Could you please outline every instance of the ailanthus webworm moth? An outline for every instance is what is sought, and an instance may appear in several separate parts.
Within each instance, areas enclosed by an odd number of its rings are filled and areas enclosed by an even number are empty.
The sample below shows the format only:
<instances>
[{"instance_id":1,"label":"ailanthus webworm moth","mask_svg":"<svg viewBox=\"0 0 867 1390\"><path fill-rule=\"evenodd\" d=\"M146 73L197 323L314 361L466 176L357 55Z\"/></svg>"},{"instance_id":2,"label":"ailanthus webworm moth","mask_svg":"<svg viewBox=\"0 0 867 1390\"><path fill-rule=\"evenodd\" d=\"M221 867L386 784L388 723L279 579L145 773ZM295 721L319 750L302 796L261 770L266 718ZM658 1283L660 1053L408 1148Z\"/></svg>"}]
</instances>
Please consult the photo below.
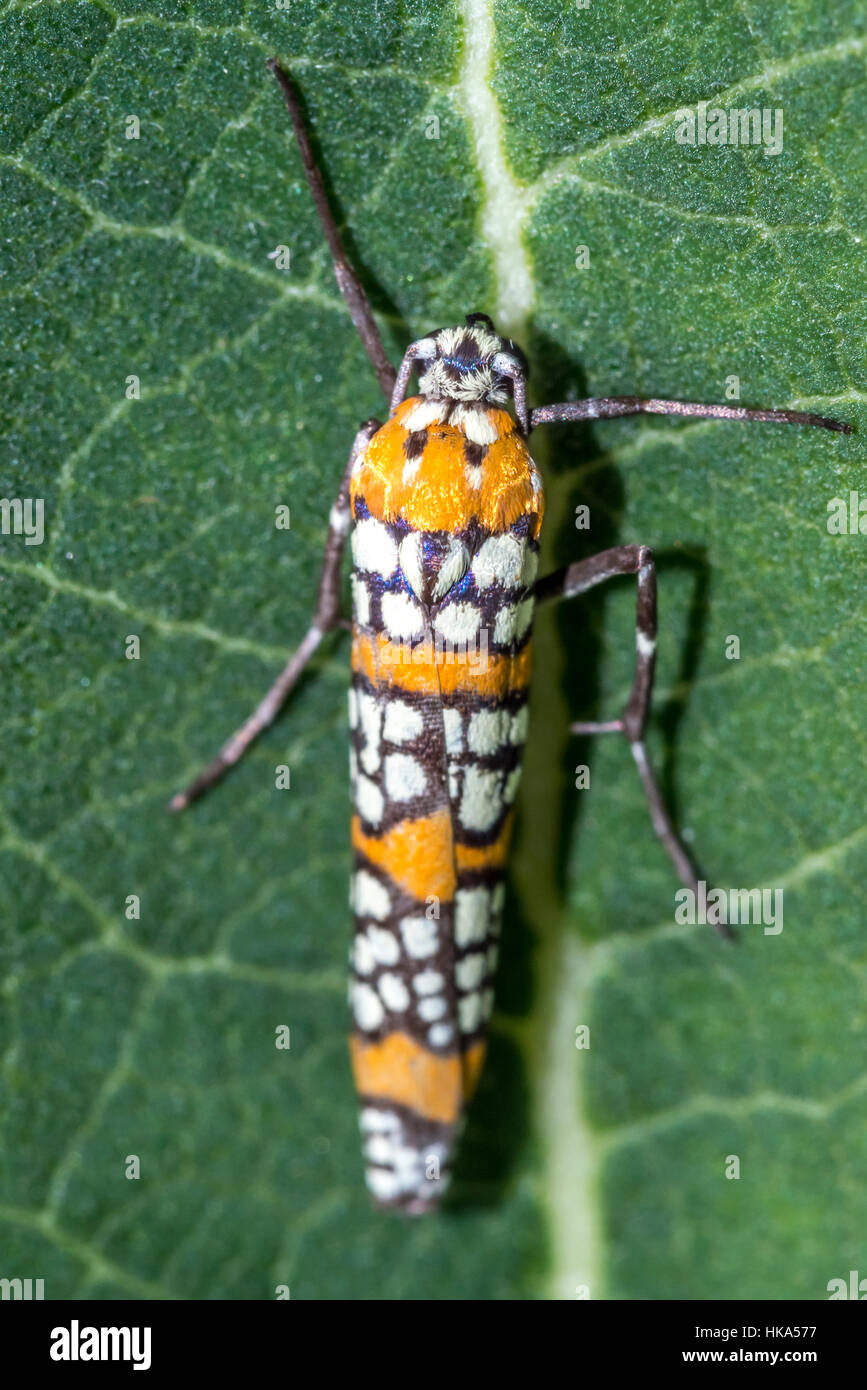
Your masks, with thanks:
<instances>
[{"instance_id":1,"label":"ailanthus webworm moth","mask_svg":"<svg viewBox=\"0 0 867 1390\"><path fill-rule=\"evenodd\" d=\"M326 634L340 624L340 567L350 531L353 563L352 680L350 692L354 940L351 956L352 1063L359 1100L368 1186L377 1204L418 1215L435 1207L447 1185L460 1123L482 1065L491 1010L505 872L526 731L532 626L535 604L575 596L617 575L635 574L637 582L636 663L631 695L620 719L572 725L577 734L622 733L635 761L655 830L683 883L696 890L696 873L672 823L646 750L644 734L653 687L657 623L657 582L652 551L644 545L621 545L537 579L545 490L526 441L541 423L599 420L644 413L808 425L848 433L848 424L807 413L627 397L609 397L529 408L525 354L482 313L467 314L464 324L431 331L409 345L397 373L388 359L364 290L350 265L324 189L293 82L275 59L268 62L283 92L308 183L346 304L390 407L386 423L370 419L357 431L329 522L317 607L307 635L257 709L171 807L180 811L220 777L273 719ZM412 373L418 373L419 395L406 397Z\"/></svg>"}]
</instances>

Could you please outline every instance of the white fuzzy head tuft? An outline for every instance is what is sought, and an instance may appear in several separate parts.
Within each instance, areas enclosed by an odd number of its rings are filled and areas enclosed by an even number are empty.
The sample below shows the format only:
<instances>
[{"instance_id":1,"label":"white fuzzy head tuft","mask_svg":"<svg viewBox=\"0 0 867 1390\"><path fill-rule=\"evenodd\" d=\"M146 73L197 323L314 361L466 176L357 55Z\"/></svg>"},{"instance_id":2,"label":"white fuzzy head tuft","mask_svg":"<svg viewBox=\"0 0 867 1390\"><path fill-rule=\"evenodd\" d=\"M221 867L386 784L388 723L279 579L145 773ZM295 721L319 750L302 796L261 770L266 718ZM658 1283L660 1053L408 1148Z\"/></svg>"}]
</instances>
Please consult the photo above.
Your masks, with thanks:
<instances>
[{"instance_id":1,"label":"white fuzzy head tuft","mask_svg":"<svg viewBox=\"0 0 867 1390\"><path fill-rule=\"evenodd\" d=\"M421 394L434 399L448 399L467 404L475 402L504 405L513 394L515 379L527 380L528 368L524 355L512 340L501 338L487 314L467 314L466 325L437 330L427 335L419 344L419 385Z\"/></svg>"}]
</instances>

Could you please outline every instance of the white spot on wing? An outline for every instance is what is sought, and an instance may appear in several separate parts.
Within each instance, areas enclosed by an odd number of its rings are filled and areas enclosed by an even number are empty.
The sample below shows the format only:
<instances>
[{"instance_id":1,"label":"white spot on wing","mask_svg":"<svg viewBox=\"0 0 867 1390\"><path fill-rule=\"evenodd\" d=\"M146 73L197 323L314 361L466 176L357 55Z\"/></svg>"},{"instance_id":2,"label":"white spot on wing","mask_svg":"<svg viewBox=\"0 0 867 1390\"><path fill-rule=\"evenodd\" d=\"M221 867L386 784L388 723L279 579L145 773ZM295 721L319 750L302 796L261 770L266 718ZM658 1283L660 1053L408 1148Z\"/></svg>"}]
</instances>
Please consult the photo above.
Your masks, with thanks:
<instances>
[{"instance_id":1,"label":"white spot on wing","mask_svg":"<svg viewBox=\"0 0 867 1390\"><path fill-rule=\"evenodd\" d=\"M403 919L400 924L400 928L406 950L409 956L414 959L424 959L436 953L438 942L438 922L422 917Z\"/></svg>"},{"instance_id":2,"label":"white spot on wing","mask_svg":"<svg viewBox=\"0 0 867 1390\"><path fill-rule=\"evenodd\" d=\"M369 1190L379 1200L385 1202L395 1199L401 1193L401 1186L398 1178L395 1173L386 1168L376 1167L365 1170L365 1180Z\"/></svg>"},{"instance_id":3,"label":"white spot on wing","mask_svg":"<svg viewBox=\"0 0 867 1390\"><path fill-rule=\"evenodd\" d=\"M383 965L393 965L398 962L400 955L400 948L396 937L393 932L387 929L371 926L367 930L367 938L376 961Z\"/></svg>"},{"instance_id":4,"label":"white spot on wing","mask_svg":"<svg viewBox=\"0 0 867 1390\"><path fill-rule=\"evenodd\" d=\"M534 605L534 601L531 596L517 605L506 605L498 614L495 622L494 633L494 640L497 644L506 645L521 640L529 628L532 621Z\"/></svg>"},{"instance_id":5,"label":"white spot on wing","mask_svg":"<svg viewBox=\"0 0 867 1390\"><path fill-rule=\"evenodd\" d=\"M480 993L476 992L461 998L458 1002L458 1009L459 1025L462 1033L467 1034L475 1031L482 1021L481 998Z\"/></svg>"},{"instance_id":6,"label":"white spot on wing","mask_svg":"<svg viewBox=\"0 0 867 1390\"><path fill-rule=\"evenodd\" d=\"M433 1022L442 1018L447 1012L446 1000L440 995L423 998L417 1005L418 1014L425 1022Z\"/></svg>"},{"instance_id":7,"label":"white spot on wing","mask_svg":"<svg viewBox=\"0 0 867 1390\"><path fill-rule=\"evenodd\" d=\"M357 568L378 573L385 578L389 578L397 567L397 545L385 526L375 518L369 517L357 523L352 535L352 553L354 562Z\"/></svg>"},{"instance_id":8,"label":"white spot on wing","mask_svg":"<svg viewBox=\"0 0 867 1390\"><path fill-rule=\"evenodd\" d=\"M458 755L464 750L462 714L459 709L452 707L446 707L443 711L443 715L447 754L452 755Z\"/></svg>"},{"instance_id":9,"label":"white spot on wing","mask_svg":"<svg viewBox=\"0 0 867 1390\"><path fill-rule=\"evenodd\" d=\"M408 800L423 794L427 787L427 776L421 763L409 755L394 753L385 758L384 771L386 793L391 799L399 801Z\"/></svg>"},{"instance_id":10,"label":"white spot on wing","mask_svg":"<svg viewBox=\"0 0 867 1390\"><path fill-rule=\"evenodd\" d=\"M389 893L383 884L363 869L356 873L354 885L354 906L358 916L369 916L382 921L388 916L391 906Z\"/></svg>"},{"instance_id":11,"label":"white spot on wing","mask_svg":"<svg viewBox=\"0 0 867 1390\"><path fill-rule=\"evenodd\" d=\"M488 933L488 926L491 908L491 893L483 887L458 890L455 901L455 920L454 925L456 945L463 947L484 941Z\"/></svg>"},{"instance_id":12,"label":"white spot on wing","mask_svg":"<svg viewBox=\"0 0 867 1390\"><path fill-rule=\"evenodd\" d=\"M516 537L510 534L488 537L479 549L474 559L472 569L474 578L479 589L484 589L496 584L506 587L517 587L521 581L526 546Z\"/></svg>"},{"instance_id":13,"label":"white spot on wing","mask_svg":"<svg viewBox=\"0 0 867 1390\"><path fill-rule=\"evenodd\" d=\"M408 459L404 465L402 473L402 482L405 487L409 487L414 483L422 464L422 455L420 454L411 459Z\"/></svg>"},{"instance_id":14,"label":"white spot on wing","mask_svg":"<svg viewBox=\"0 0 867 1390\"><path fill-rule=\"evenodd\" d=\"M434 628L445 641L457 646L474 640L478 633L481 621L481 614L473 604L464 602L455 602L441 609L434 622Z\"/></svg>"},{"instance_id":15,"label":"white spot on wing","mask_svg":"<svg viewBox=\"0 0 867 1390\"><path fill-rule=\"evenodd\" d=\"M410 995L405 983L398 975L391 973L384 973L378 983L379 993L383 1002L391 1012L400 1013L406 1010L410 1002Z\"/></svg>"},{"instance_id":16,"label":"white spot on wing","mask_svg":"<svg viewBox=\"0 0 867 1390\"><path fill-rule=\"evenodd\" d=\"M422 995L435 993L443 989L445 985L445 978L440 972L433 970L426 970L417 974L413 982L414 988L417 993Z\"/></svg>"},{"instance_id":17,"label":"white spot on wing","mask_svg":"<svg viewBox=\"0 0 867 1390\"><path fill-rule=\"evenodd\" d=\"M466 991L476 989L481 983L485 974L485 955L480 952L475 952L457 961L455 968L455 977L459 990Z\"/></svg>"},{"instance_id":18,"label":"white spot on wing","mask_svg":"<svg viewBox=\"0 0 867 1390\"><path fill-rule=\"evenodd\" d=\"M353 967L358 974L367 975L371 973L376 963L374 954L366 934L358 934L355 938L352 951Z\"/></svg>"},{"instance_id":19,"label":"white spot on wing","mask_svg":"<svg viewBox=\"0 0 867 1390\"><path fill-rule=\"evenodd\" d=\"M515 800L520 783L522 770L520 766L513 769L509 774L506 780L504 791L504 800L506 804L510 804Z\"/></svg>"},{"instance_id":20,"label":"white spot on wing","mask_svg":"<svg viewBox=\"0 0 867 1390\"><path fill-rule=\"evenodd\" d=\"M378 996L369 985L362 983L356 983L352 990L352 1000L354 1016L359 1028L365 1031L372 1031L379 1027L384 1018L384 1010Z\"/></svg>"},{"instance_id":21,"label":"white spot on wing","mask_svg":"<svg viewBox=\"0 0 867 1390\"><path fill-rule=\"evenodd\" d=\"M444 420L448 407L448 401L419 398L407 411L401 418L400 423L404 429L412 432L425 428L434 423L440 423Z\"/></svg>"},{"instance_id":22,"label":"white spot on wing","mask_svg":"<svg viewBox=\"0 0 867 1390\"><path fill-rule=\"evenodd\" d=\"M379 1110L373 1107L365 1107L360 1113L360 1125L363 1132L397 1132L400 1128L400 1119L394 1112Z\"/></svg>"},{"instance_id":23,"label":"white spot on wing","mask_svg":"<svg viewBox=\"0 0 867 1390\"><path fill-rule=\"evenodd\" d=\"M381 704L366 691L359 691L359 719L365 742L360 754L360 760L363 771L369 774L375 773L379 767L381 759L380 746L380 733L383 713Z\"/></svg>"},{"instance_id":24,"label":"white spot on wing","mask_svg":"<svg viewBox=\"0 0 867 1390\"><path fill-rule=\"evenodd\" d=\"M379 824L382 818L384 807L384 800L381 790L376 784L366 777L359 775L356 783L355 794L356 805L360 815L369 823L375 825Z\"/></svg>"},{"instance_id":25,"label":"white spot on wing","mask_svg":"<svg viewBox=\"0 0 867 1390\"><path fill-rule=\"evenodd\" d=\"M460 540L453 538L449 544L448 550L441 564L437 578L432 591L432 598L434 602L440 602L454 585L458 584L466 573L469 566L469 554L465 546Z\"/></svg>"},{"instance_id":26,"label":"white spot on wing","mask_svg":"<svg viewBox=\"0 0 867 1390\"><path fill-rule=\"evenodd\" d=\"M383 1134L374 1134L363 1146L364 1155L371 1163L388 1166L392 1166L395 1146L392 1138Z\"/></svg>"},{"instance_id":27,"label":"white spot on wing","mask_svg":"<svg viewBox=\"0 0 867 1390\"><path fill-rule=\"evenodd\" d=\"M495 823L501 813L503 804L500 773L471 766L466 771L460 807L460 816L463 826L469 830L486 831Z\"/></svg>"},{"instance_id":28,"label":"white spot on wing","mask_svg":"<svg viewBox=\"0 0 867 1390\"><path fill-rule=\"evenodd\" d=\"M493 444L499 437L499 431L488 409L478 409L471 405L457 405L451 410L450 423L462 430L468 440L481 446Z\"/></svg>"},{"instance_id":29,"label":"white spot on wing","mask_svg":"<svg viewBox=\"0 0 867 1390\"><path fill-rule=\"evenodd\" d=\"M411 533L405 537L400 546L399 553L399 558L401 569L406 580L416 597L421 599L424 591L423 552L421 538L418 533Z\"/></svg>"},{"instance_id":30,"label":"white spot on wing","mask_svg":"<svg viewBox=\"0 0 867 1390\"><path fill-rule=\"evenodd\" d=\"M498 710L479 710L471 716L468 729L468 742L470 751L479 756L492 756L506 741L510 721L510 717L506 711Z\"/></svg>"},{"instance_id":31,"label":"white spot on wing","mask_svg":"<svg viewBox=\"0 0 867 1390\"><path fill-rule=\"evenodd\" d=\"M497 612L493 636L495 643L506 645L513 642L517 618L517 610L515 605L509 604L504 606Z\"/></svg>"},{"instance_id":32,"label":"white spot on wing","mask_svg":"<svg viewBox=\"0 0 867 1390\"><path fill-rule=\"evenodd\" d=\"M512 717L509 735L509 741L514 745L519 745L524 743L527 735L529 720L529 710L526 704Z\"/></svg>"},{"instance_id":33,"label":"white spot on wing","mask_svg":"<svg viewBox=\"0 0 867 1390\"><path fill-rule=\"evenodd\" d=\"M364 580L354 572L351 576L351 583L354 619L360 626L368 626L370 622L370 593Z\"/></svg>"},{"instance_id":34,"label":"white spot on wing","mask_svg":"<svg viewBox=\"0 0 867 1390\"><path fill-rule=\"evenodd\" d=\"M411 741L418 737L423 729L423 718L420 711L402 700L394 699L387 704L382 737L393 743L403 743Z\"/></svg>"},{"instance_id":35,"label":"white spot on wing","mask_svg":"<svg viewBox=\"0 0 867 1390\"><path fill-rule=\"evenodd\" d=\"M388 635L395 640L420 637L424 634L423 616L417 605L412 602L408 596L402 593L389 593L382 594L381 602L383 625Z\"/></svg>"}]
</instances>

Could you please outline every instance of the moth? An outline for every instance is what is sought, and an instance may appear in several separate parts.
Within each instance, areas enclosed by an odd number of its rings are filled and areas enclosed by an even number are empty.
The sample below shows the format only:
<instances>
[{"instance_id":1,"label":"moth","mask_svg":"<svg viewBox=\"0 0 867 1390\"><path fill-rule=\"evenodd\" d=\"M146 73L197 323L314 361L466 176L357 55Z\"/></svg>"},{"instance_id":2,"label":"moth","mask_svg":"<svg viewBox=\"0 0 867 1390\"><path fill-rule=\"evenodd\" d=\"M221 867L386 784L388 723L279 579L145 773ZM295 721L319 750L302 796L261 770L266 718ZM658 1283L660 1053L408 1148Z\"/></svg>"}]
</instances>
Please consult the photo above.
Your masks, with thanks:
<instances>
[{"instance_id":1,"label":"moth","mask_svg":"<svg viewBox=\"0 0 867 1390\"><path fill-rule=\"evenodd\" d=\"M359 1101L367 1185L376 1204L417 1216L436 1207L448 1185L461 1122L482 1066L493 999L504 884L526 733L533 619L536 605L577 596L619 574L636 576L636 657L632 692L620 718L572 725L577 734L619 733L626 739L641 781L655 831L683 884L697 892L696 872L672 822L646 749L645 730L652 694L657 630L657 579L651 548L623 544L540 578L538 572L545 489L527 441L540 424L607 419L643 413L815 426L848 434L848 424L807 413L616 396L529 408L527 358L481 311L410 343L396 372L389 361L362 285L351 267L314 157L297 89L277 60L269 61L287 106L310 191L332 256L336 279L389 406L387 420L368 419L356 433L329 521L317 607L308 632L261 704L171 807L182 810L225 772L273 719L326 635L340 625L341 559L351 534L353 614L350 710L354 937L351 952L351 1060ZM415 372L419 391L407 394Z\"/></svg>"}]
</instances>

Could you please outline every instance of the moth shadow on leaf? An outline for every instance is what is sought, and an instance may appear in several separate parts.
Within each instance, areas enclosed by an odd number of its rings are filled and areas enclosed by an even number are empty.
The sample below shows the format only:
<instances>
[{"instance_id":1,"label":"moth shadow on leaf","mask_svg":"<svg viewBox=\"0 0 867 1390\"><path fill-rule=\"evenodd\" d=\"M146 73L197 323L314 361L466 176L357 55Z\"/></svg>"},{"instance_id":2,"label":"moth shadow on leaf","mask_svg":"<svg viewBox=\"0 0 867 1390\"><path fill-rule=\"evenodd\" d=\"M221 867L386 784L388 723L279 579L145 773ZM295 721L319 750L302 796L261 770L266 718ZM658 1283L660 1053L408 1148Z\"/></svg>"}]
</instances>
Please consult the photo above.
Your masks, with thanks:
<instances>
[{"instance_id":1,"label":"moth shadow on leaf","mask_svg":"<svg viewBox=\"0 0 867 1390\"><path fill-rule=\"evenodd\" d=\"M558 521L553 537L549 535L548 565L552 570L627 542L647 544L654 552L659 584L659 624L663 632L671 609L672 578L679 575L691 584L678 670L661 676L670 689L664 700L654 694L649 721L651 749L657 763L664 798L677 823L679 818L677 753L682 721L698 671L708 616L710 568L704 545L688 545L678 548L656 546L654 535L639 526L639 533L623 536L621 521L627 505L627 486L611 448L619 426L615 422L596 425L578 424L541 426L547 437L539 450L550 489L558 491ZM636 587L634 577L625 575L555 605L553 618L562 670L560 682L565 718L555 733L567 752L565 765L540 772L551 797L557 800L555 842L552 851L555 891L561 909L570 888L570 854L582 816L590 812L593 795L604 796L604 786L590 792L576 788L573 767L592 764L599 740L617 740L625 768L633 769L627 743L620 735L570 736L570 722L614 719L623 712L603 690L602 674L606 645L616 639L611 635L608 600L617 588L634 598ZM554 340L542 337L531 343L534 366L539 366L537 391L547 400L579 399L590 394L582 371ZM678 883L661 845L658 858L663 872L671 874L672 888ZM589 507L589 527L576 527L577 508ZM637 775L632 786L636 802L644 804ZM648 843L655 844L649 814L645 824ZM622 638L634 650L633 628ZM642 916L628 926L641 928Z\"/></svg>"}]
</instances>

